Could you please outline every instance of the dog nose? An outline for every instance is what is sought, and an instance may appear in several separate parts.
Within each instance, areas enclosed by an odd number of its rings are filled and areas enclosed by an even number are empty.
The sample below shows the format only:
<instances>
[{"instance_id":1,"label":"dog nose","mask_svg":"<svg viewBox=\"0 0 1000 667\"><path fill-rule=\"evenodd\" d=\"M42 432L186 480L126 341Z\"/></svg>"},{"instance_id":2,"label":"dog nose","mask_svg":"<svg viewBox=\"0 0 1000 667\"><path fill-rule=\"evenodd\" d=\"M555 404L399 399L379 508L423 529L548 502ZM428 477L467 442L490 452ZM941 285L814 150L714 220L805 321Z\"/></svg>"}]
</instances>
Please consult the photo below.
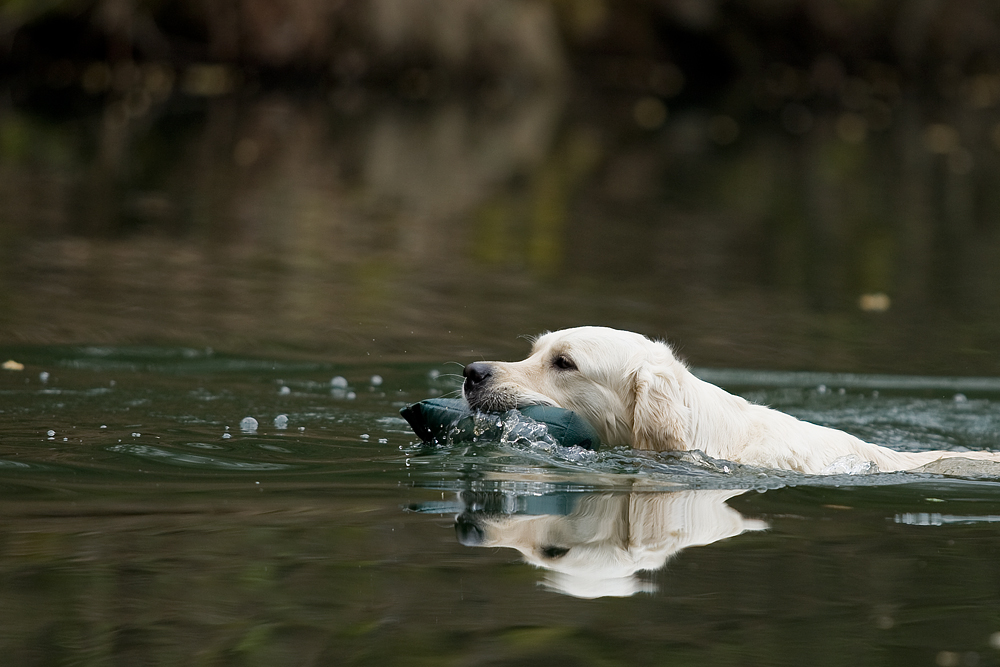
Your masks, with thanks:
<instances>
[{"instance_id":1,"label":"dog nose","mask_svg":"<svg viewBox=\"0 0 1000 667\"><path fill-rule=\"evenodd\" d=\"M467 546L479 546L484 542L485 538L484 531L475 523L473 518L465 512L456 518L455 528L457 538L460 544Z\"/></svg>"},{"instance_id":2,"label":"dog nose","mask_svg":"<svg viewBox=\"0 0 1000 667\"><path fill-rule=\"evenodd\" d=\"M483 362L475 362L466 366L463 371L463 375L466 379L466 385L474 385L482 383L492 375L492 368L490 364Z\"/></svg>"}]
</instances>

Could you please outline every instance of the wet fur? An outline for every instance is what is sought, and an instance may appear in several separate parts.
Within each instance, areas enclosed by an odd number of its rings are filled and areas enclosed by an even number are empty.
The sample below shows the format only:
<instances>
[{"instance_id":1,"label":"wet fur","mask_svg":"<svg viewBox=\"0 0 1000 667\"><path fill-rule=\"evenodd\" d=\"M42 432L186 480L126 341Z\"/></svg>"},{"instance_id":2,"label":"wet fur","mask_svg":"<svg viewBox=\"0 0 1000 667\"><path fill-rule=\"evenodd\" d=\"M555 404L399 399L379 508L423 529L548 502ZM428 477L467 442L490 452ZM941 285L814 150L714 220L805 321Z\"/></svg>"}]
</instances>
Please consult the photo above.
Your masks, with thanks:
<instances>
[{"instance_id":1,"label":"wet fur","mask_svg":"<svg viewBox=\"0 0 1000 667\"><path fill-rule=\"evenodd\" d=\"M901 452L865 442L842 431L805 422L784 413L746 401L694 376L666 344L634 333L602 327L581 327L543 334L535 341L529 358L519 362L489 362L490 378L474 386L467 382L463 393L472 408L496 411L536 404L559 406L576 412L592 423L606 445L625 445L644 450L700 450L713 457L751 465L820 475L836 461L850 456L875 463L882 472L913 469L945 457L1000 461L1000 456L991 452ZM572 368L561 368L556 362L561 358L572 363Z\"/></svg>"}]
</instances>

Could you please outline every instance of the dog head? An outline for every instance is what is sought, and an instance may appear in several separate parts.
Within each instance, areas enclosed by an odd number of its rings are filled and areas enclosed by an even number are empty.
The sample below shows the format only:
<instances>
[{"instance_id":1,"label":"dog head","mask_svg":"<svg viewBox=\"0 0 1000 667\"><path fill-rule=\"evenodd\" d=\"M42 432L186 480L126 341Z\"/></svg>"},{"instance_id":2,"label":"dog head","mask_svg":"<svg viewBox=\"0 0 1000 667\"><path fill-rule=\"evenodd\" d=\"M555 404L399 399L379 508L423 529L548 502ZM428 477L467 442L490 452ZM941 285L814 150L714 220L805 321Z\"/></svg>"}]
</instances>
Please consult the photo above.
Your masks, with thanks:
<instances>
[{"instance_id":1,"label":"dog head","mask_svg":"<svg viewBox=\"0 0 1000 667\"><path fill-rule=\"evenodd\" d=\"M544 334L535 340L530 356L521 362L475 362L465 367L463 393L471 408L492 412L500 412L529 405L550 405L572 410L587 420L600 434L603 442L613 445L629 445L639 449L686 450L691 409L685 404L686 367L677 360L669 346L634 333L601 327L578 327Z\"/></svg>"}]
</instances>

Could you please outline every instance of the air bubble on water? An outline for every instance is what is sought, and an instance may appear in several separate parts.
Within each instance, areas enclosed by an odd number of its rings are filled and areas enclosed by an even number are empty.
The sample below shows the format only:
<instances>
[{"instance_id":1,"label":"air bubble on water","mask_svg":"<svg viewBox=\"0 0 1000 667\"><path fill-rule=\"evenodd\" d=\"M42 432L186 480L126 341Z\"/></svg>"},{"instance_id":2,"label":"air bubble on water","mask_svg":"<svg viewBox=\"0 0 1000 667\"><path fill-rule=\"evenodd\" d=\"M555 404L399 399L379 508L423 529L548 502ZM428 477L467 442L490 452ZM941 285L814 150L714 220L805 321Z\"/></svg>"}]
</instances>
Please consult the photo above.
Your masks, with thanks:
<instances>
[{"instance_id":1,"label":"air bubble on water","mask_svg":"<svg viewBox=\"0 0 1000 667\"><path fill-rule=\"evenodd\" d=\"M360 435L360 438L364 440L368 440L370 437L370 435L366 433Z\"/></svg>"},{"instance_id":2,"label":"air bubble on water","mask_svg":"<svg viewBox=\"0 0 1000 667\"><path fill-rule=\"evenodd\" d=\"M51 437L55 436L55 431L50 429L50 430L47 431L47 436Z\"/></svg>"},{"instance_id":3,"label":"air bubble on water","mask_svg":"<svg viewBox=\"0 0 1000 667\"><path fill-rule=\"evenodd\" d=\"M240 423L240 428L242 432L247 433L255 433L258 427L258 423L256 419L248 416L242 419Z\"/></svg>"},{"instance_id":4,"label":"air bubble on water","mask_svg":"<svg viewBox=\"0 0 1000 667\"><path fill-rule=\"evenodd\" d=\"M137 437L135 438L141 437L141 433L137 432L133 432L131 435L133 436L131 437Z\"/></svg>"},{"instance_id":5,"label":"air bubble on water","mask_svg":"<svg viewBox=\"0 0 1000 667\"><path fill-rule=\"evenodd\" d=\"M383 379L380 375L376 374L370 378L370 385L377 387L383 385Z\"/></svg>"},{"instance_id":6,"label":"air bubble on water","mask_svg":"<svg viewBox=\"0 0 1000 667\"><path fill-rule=\"evenodd\" d=\"M290 395L291 393L291 389L287 386L281 386L279 390L279 395Z\"/></svg>"},{"instance_id":7,"label":"air bubble on water","mask_svg":"<svg viewBox=\"0 0 1000 667\"><path fill-rule=\"evenodd\" d=\"M50 375L48 372L42 371L39 375L39 379L43 384L48 382Z\"/></svg>"},{"instance_id":8,"label":"air bubble on water","mask_svg":"<svg viewBox=\"0 0 1000 667\"><path fill-rule=\"evenodd\" d=\"M222 435L223 440L224 439L228 439L232 437L233 436L229 433L227 432Z\"/></svg>"},{"instance_id":9,"label":"air bubble on water","mask_svg":"<svg viewBox=\"0 0 1000 667\"><path fill-rule=\"evenodd\" d=\"M377 441L381 444L386 444L388 443L388 439L386 438L381 438Z\"/></svg>"},{"instance_id":10,"label":"air bubble on water","mask_svg":"<svg viewBox=\"0 0 1000 667\"><path fill-rule=\"evenodd\" d=\"M100 429L106 429L107 427L107 425L102 424L100 427Z\"/></svg>"},{"instance_id":11,"label":"air bubble on water","mask_svg":"<svg viewBox=\"0 0 1000 667\"><path fill-rule=\"evenodd\" d=\"M820 384L817 388L817 392L820 394L826 394L828 390L825 384Z\"/></svg>"},{"instance_id":12,"label":"air bubble on water","mask_svg":"<svg viewBox=\"0 0 1000 667\"><path fill-rule=\"evenodd\" d=\"M956 393L953 398L954 402L957 403L962 403L967 402L967 398L964 394L960 393Z\"/></svg>"},{"instance_id":13,"label":"air bubble on water","mask_svg":"<svg viewBox=\"0 0 1000 667\"><path fill-rule=\"evenodd\" d=\"M352 391L346 393L346 396L345 396L347 400L354 400L356 397L356 393Z\"/></svg>"},{"instance_id":14,"label":"air bubble on water","mask_svg":"<svg viewBox=\"0 0 1000 667\"><path fill-rule=\"evenodd\" d=\"M287 428L288 422L288 416L284 414L276 416L273 422L274 426L279 429L283 430Z\"/></svg>"},{"instance_id":15,"label":"air bubble on water","mask_svg":"<svg viewBox=\"0 0 1000 667\"><path fill-rule=\"evenodd\" d=\"M433 369L428 372L428 378L431 380L437 380L440 376L440 371L436 369Z\"/></svg>"},{"instance_id":16,"label":"air bubble on water","mask_svg":"<svg viewBox=\"0 0 1000 667\"><path fill-rule=\"evenodd\" d=\"M337 376L331 379L330 383L331 387L343 389L348 387L348 381L343 376Z\"/></svg>"},{"instance_id":17,"label":"air bubble on water","mask_svg":"<svg viewBox=\"0 0 1000 667\"><path fill-rule=\"evenodd\" d=\"M305 427L303 426L298 427L298 429L300 432L304 432L305 431Z\"/></svg>"}]
</instances>

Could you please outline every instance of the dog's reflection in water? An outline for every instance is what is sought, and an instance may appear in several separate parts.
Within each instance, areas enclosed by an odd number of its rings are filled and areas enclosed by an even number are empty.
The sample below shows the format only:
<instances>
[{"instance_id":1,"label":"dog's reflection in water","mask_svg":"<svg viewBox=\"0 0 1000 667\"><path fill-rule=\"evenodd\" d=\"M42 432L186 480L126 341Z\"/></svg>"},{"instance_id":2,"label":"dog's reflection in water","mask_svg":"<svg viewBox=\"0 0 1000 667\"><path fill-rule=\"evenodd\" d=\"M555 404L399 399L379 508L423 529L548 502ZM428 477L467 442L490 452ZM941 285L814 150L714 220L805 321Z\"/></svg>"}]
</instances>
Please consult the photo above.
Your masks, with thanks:
<instances>
[{"instance_id":1,"label":"dog's reflection in water","mask_svg":"<svg viewBox=\"0 0 1000 667\"><path fill-rule=\"evenodd\" d=\"M664 566L668 559L687 547L706 545L750 531L766 530L765 521L748 518L726 504L726 500L745 492L741 490L691 490L665 493L642 492L582 494L578 493L518 498L521 503L535 501L536 508L526 507L527 513L500 514L485 495L466 492L461 495L466 508L456 519L456 532L460 543L467 546L506 547L518 550L527 562L546 570L544 585L559 592L578 597L626 596L656 590L656 586L637 577L637 572L656 570Z\"/></svg>"}]
</instances>

